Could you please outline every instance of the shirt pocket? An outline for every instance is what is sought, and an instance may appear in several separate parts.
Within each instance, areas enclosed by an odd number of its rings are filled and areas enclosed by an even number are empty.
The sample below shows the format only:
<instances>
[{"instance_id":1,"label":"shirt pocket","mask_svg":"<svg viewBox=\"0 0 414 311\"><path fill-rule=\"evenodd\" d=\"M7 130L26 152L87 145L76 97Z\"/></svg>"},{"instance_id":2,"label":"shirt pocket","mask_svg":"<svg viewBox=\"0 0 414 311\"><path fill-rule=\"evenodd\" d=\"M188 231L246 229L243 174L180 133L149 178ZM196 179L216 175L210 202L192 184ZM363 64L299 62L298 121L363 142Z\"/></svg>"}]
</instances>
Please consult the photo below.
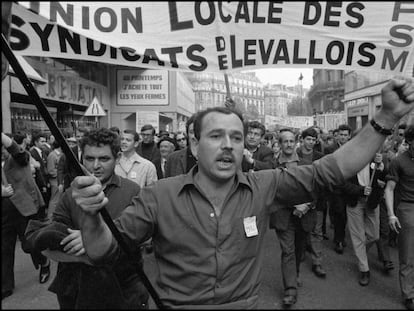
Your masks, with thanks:
<instances>
[{"instance_id":1,"label":"shirt pocket","mask_svg":"<svg viewBox=\"0 0 414 311\"><path fill-rule=\"evenodd\" d=\"M263 221L264 221L263 216L259 215L254 215L250 216L242 217L237 217L235 221L235 226L237 230L238 242L237 240L238 248L238 253L240 260L249 259L258 255L258 253L260 250L260 244L261 236L264 232ZM244 223L244 219L248 217L253 217L251 216L256 216L256 223L257 235L247 236L245 227Z\"/></svg>"}]
</instances>

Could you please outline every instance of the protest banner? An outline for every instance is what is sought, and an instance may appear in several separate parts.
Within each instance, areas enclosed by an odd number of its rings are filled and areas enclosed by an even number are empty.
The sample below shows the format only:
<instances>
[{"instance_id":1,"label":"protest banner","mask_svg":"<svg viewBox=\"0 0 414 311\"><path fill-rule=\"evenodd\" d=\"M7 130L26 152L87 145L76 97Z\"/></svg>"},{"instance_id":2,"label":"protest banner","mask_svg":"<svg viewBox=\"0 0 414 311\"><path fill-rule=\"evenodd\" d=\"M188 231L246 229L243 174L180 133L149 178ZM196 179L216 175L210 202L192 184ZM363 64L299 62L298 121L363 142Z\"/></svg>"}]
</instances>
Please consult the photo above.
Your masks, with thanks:
<instances>
[{"instance_id":1,"label":"protest banner","mask_svg":"<svg viewBox=\"0 0 414 311\"><path fill-rule=\"evenodd\" d=\"M13 4L11 46L15 52L23 55L80 59L145 68L190 71L230 72L272 67L307 68L326 68L346 70L366 70L398 73L413 77L414 73L414 2L282 2L278 1L260 2L42 2L32 1Z\"/></svg>"}]
</instances>

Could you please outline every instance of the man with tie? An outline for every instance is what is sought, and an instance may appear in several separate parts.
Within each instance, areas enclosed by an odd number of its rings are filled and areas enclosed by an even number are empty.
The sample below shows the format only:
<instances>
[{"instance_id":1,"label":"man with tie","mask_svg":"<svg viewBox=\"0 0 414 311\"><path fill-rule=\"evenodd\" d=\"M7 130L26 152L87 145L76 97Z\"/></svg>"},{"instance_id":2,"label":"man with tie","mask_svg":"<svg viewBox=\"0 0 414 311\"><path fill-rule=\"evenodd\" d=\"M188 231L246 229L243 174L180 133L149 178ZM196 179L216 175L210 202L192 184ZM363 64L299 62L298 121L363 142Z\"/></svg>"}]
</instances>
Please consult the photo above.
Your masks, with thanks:
<instances>
[{"instance_id":1,"label":"man with tie","mask_svg":"<svg viewBox=\"0 0 414 311\"><path fill-rule=\"evenodd\" d=\"M46 204L40 208L39 215L44 216L46 215L45 209L47 205L48 206L50 198L50 187L48 174L47 169L47 156L48 156L46 144L46 137L44 133L40 132L33 134L33 141L34 145L30 149L30 153L34 160L36 160L40 165L40 167L37 167L35 171L35 181L37 185L40 190L45 203Z\"/></svg>"},{"instance_id":2,"label":"man with tie","mask_svg":"<svg viewBox=\"0 0 414 311\"><path fill-rule=\"evenodd\" d=\"M161 179L166 177L165 172L165 166L167 159L168 156L176 150L178 149L177 142L176 144L175 140L167 136L163 136L157 144L161 157L153 161L157 171L157 175L158 179Z\"/></svg>"}]
</instances>

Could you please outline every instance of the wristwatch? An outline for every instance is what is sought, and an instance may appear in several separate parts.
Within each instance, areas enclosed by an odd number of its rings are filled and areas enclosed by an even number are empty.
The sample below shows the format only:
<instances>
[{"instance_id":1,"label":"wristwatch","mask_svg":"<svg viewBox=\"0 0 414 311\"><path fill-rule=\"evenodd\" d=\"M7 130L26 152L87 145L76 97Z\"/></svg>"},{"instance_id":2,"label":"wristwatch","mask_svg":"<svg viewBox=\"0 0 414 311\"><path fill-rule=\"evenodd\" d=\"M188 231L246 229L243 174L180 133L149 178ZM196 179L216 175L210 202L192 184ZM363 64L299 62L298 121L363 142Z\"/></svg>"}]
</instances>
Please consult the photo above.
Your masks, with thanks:
<instances>
[{"instance_id":1,"label":"wristwatch","mask_svg":"<svg viewBox=\"0 0 414 311\"><path fill-rule=\"evenodd\" d=\"M379 124L373 119L372 120L371 118L370 123L375 130L379 133L383 135L388 136L393 134L393 129L388 129L383 126Z\"/></svg>"}]
</instances>

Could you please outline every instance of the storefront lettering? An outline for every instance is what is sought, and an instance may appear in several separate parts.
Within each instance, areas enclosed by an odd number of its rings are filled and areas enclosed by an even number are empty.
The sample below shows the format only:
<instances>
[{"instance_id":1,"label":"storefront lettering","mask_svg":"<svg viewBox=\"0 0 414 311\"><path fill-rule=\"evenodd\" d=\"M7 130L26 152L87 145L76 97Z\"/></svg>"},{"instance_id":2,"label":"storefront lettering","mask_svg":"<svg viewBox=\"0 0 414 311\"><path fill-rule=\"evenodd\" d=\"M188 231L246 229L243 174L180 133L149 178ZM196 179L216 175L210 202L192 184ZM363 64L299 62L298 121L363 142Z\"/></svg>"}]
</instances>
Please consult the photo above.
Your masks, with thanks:
<instances>
[{"instance_id":1,"label":"storefront lettering","mask_svg":"<svg viewBox=\"0 0 414 311\"><path fill-rule=\"evenodd\" d=\"M46 96L51 99L56 100L74 103L82 105L88 105L92 100L96 96L100 100L102 100L102 90L94 86L84 83L86 82L80 81L79 77L72 76L68 76L56 75L52 73L47 73L48 86Z\"/></svg>"}]
</instances>

